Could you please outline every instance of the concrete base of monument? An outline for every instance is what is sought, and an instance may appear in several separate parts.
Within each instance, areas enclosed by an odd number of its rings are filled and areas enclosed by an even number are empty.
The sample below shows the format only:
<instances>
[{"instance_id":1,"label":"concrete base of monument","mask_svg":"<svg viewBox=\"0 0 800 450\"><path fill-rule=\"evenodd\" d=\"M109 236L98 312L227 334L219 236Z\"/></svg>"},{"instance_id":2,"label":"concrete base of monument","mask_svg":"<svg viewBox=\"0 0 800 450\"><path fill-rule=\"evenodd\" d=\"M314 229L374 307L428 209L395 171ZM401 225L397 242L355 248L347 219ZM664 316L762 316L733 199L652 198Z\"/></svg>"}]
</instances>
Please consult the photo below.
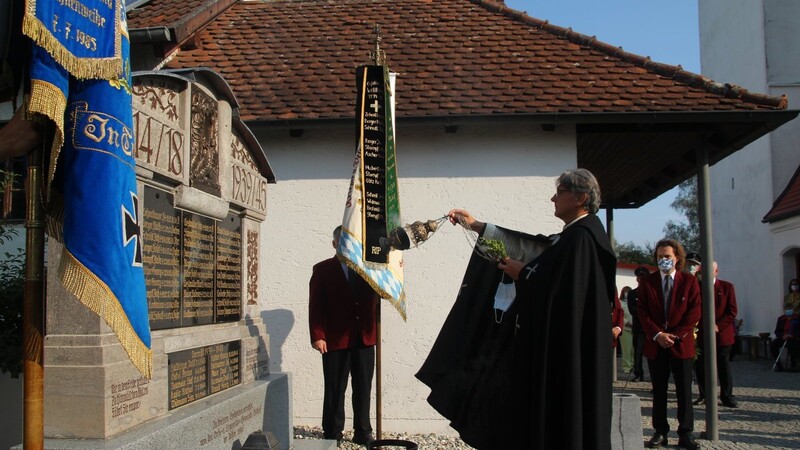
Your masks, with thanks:
<instances>
[{"instance_id":1,"label":"concrete base of monument","mask_svg":"<svg viewBox=\"0 0 800 450\"><path fill-rule=\"evenodd\" d=\"M644 441L643 434L640 398L634 394L619 393L613 395L612 422L611 438L612 448L618 450L642 450Z\"/></svg>"},{"instance_id":2,"label":"concrete base of monument","mask_svg":"<svg viewBox=\"0 0 800 450\"><path fill-rule=\"evenodd\" d=\"M240 450L250 433L260 430L271 432L278 441L280 450L288 450L293 448L291 385L290 375L285 373L274 373L244 385L234 387L176 409L163 416L149 421L124 433L109 439L67 439L45 438L44 450L108 449L129 450L151 449L166 450ZM23 445L12 447L13 450L22 450Z\"/></svg>"},{"instance_id":3,"label":"concrete base of monument","mask_svg":"<svg viewBox=\"0 0 800 450\"><path fill-rule=\"evenodd\" d=\"M294 446L291 450L335 450L338 448L335 440L299 440L294 441Z\"/></svg>"}]
</instances>

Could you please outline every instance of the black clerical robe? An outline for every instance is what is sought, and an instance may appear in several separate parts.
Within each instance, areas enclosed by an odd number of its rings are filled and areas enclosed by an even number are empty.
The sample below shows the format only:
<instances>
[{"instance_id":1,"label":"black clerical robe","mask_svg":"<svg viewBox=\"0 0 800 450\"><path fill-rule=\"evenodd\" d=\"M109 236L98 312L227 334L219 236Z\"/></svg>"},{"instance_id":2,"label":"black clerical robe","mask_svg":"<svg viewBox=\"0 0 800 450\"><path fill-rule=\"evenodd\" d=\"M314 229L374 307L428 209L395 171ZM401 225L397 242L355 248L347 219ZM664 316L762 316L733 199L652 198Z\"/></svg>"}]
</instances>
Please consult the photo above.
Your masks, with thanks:
<instances>
[{"instance_id":1,"label":"black clerical robe","mask_svg":"<svg viewBox=\"0 0 800 450\"><path fill-rule=\"evenodd\" d=\"M547 249L526 265L516 283L517 297L509 310L501 316L493 307L494 294L502 273L495 264L473 255L466 272L460 293L428 357L416 377L432 389L428 402L447 419L467 444L480 449L610 449L611 416L612 412L611 316L615 287L616 259L600 220L592 213L556 235ZM509 232L514 239L541 239L545 237Z\"/></svg>"}]
</instances>

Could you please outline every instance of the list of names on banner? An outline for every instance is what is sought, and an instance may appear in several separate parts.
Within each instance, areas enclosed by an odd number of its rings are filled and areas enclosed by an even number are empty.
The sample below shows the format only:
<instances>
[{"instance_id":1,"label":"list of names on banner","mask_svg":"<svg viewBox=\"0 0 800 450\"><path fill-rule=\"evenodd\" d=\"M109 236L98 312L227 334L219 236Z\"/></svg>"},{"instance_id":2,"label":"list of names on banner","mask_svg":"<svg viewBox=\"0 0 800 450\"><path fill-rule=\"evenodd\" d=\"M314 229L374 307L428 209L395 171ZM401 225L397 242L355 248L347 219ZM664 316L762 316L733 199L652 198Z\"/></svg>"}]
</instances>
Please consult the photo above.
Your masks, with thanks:
<instances>
[{"instance_id":1,"label":"list of names on banner","mask_svg":"<svg viewBox=\"0 0 800 450\"><path fill-rule=\"evenodd\" d=\"M365 252L365 260L372 262L385 263L388 250L382 248L380 244L380 238L386 237L386 206L385 191L386 154L385 101L384 68L380 66L365 66L360 68L358 88L361 101L359 107L362 133L363 160L364 206L366 232L364 238Z\"/></svg>"}]
</instances>

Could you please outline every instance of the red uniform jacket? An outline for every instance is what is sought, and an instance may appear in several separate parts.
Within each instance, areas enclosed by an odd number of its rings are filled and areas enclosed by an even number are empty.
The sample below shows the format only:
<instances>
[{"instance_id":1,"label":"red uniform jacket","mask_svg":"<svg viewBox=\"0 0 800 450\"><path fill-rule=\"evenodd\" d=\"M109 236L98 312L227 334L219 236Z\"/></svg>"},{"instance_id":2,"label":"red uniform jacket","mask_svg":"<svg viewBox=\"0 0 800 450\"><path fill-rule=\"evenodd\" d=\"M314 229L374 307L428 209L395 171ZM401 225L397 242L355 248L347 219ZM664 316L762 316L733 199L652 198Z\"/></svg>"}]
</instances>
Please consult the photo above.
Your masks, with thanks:
<instances>
[{"instance_id":1,"label":"red uniform jacket","mask_svg":"<svg viewBox=\"0 0 800 450\"><path fill-rule=\"evenodd\" d=\"M615 295L615 300L614 305L612 309L612 327L619 327L621 331L619 336L613 340L613 347L617 348L619 337L624 331L624 309L623 309L618 295Z\"/></svg>"},{"instance_id":2,"label":"red uniform jacket","mask_svg":"<svg viewBox=\"0 0 800 450\"><path fill-rule=\"evenodd\" d=\"M699 284L694 276L676 271L669 310L668 317L664 318L664 302L660 272L655 272L647 276L639 289L638 296L637 313L644 330L645 338L643 353L649 359L655 359L660 347L654 338L658 332L665 332L679 336L682 339L670 348L671 356L678 359L687 359L695 357L695 350L694 327L700 318L701 312L701 304Z\"/></svg>"},{"instance_id":3,"label":"red uniform jacket","mask_svg":"<svg viewBox=\"0 0 800 450\"><path fill-rule=\"evenodd\" d=\"M729 346L734 344L735 340L735 328L734 324L737 313L737 305L734 287L731 283L717 279L714 284L715 314L715 322L719 330L716 336L717 346ZM703 328L703 320L701 319L698 325L698 337L702 342Z\"/></svg>"},{"instance_id":4,"label":"red uniform jacket","mask_svg":"<svg viewBox=\"0 0 800 450\"><path fill-rule=\"evenodd\" d=\"M340 350L356 346L360 343L369 346L376 344L376 309L377 295L365 280L354 274L355 280L352 290L338 257L333 257L318 263L314 266L310 281L309 308L309 320L311 343L324 338L329 351Z\"/></svg>"}]
</instances>

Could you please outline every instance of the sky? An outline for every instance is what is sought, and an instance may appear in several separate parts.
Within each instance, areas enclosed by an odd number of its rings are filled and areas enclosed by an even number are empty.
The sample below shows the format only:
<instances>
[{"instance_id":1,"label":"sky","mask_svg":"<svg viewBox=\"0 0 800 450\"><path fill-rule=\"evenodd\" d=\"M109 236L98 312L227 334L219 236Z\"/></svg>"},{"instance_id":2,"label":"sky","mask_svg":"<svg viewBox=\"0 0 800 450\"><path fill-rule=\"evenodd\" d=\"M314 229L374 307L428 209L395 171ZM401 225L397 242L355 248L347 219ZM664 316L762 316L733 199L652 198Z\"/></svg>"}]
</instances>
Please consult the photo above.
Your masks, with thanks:
<instances>
[{"instance_id":1,"label":"sky","mask_svg":"<svg viewBox=\"0 0 800 450\"><path fill-rule=\"evenodd\" d=\"M644 0L505 0L505 4L514 9L526 12L529 16L548 21L554 25L571 28L575 31L590 36L594 35L599 40L622 48L628 52L650 57L653 61L675 65L680 65L689 72L700 73L698 10L697 0L674 0L666 1ZM632 242L638 245L657 242L663 235L664 224L669 220L684 221L684 217L669 207L678 192L675 188L637 209L614 210L614 232L617 243ZM601 210L598 215L605 222L605 211Z\"/></svg>"}]
</instances>

